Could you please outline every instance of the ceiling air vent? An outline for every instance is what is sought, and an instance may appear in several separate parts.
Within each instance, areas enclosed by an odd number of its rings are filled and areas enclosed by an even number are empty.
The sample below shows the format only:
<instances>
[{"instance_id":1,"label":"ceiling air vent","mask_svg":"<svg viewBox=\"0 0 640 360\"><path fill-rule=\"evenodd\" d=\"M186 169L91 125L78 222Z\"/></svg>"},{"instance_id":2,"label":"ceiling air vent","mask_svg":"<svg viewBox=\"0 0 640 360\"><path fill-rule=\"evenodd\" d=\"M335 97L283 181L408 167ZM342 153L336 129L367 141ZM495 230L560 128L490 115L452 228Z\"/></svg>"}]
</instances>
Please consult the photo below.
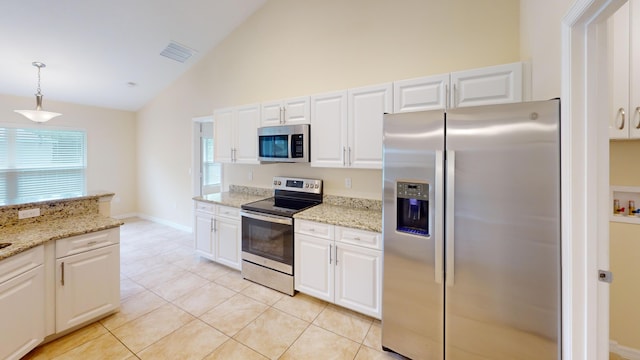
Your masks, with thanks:
<instances>
[{"instance_id":1,"label":"ceiling air vent","mask_svg":"<svg viewBox=\"0 0 640 360\"><path fill-rule=\"evenodd\" d=\"M183 63L187 60L193 55L195 51L182 45L175 42L170 42L164 50L159 54L163 56L181 63Z\"/></svg>"}]
</instances>

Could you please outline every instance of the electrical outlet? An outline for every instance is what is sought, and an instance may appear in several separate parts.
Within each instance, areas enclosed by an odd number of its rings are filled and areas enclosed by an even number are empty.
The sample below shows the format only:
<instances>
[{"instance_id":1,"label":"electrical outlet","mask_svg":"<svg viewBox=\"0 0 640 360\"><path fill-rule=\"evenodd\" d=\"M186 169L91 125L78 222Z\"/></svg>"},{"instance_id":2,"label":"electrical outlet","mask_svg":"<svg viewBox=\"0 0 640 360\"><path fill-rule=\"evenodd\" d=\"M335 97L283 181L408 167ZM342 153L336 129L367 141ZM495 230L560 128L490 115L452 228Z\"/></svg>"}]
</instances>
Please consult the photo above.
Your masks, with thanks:
<instances>
[{"instance_id":1,"label":"electrical outlet","mask_svg":"<svg viewBox=\"0 0 640 360\"><path fill-rule=\"evenodd\" d=\"M345 178L345 188L350 189L351 189L352 185L352 181L351 178Z\"/></svg>"},{"instance_id":2,"label":"electrical outlet","mask_svg":"<svg viewBox=\"0 0 640 360\"><path fill-rule=\"evenodd\" d=\"M35 209L31 209L23 210L19 211L18 216L19 219L23 219L28 218L35 217L40 215L40 208L33 208Z\"/></svg>"}]
</instances>

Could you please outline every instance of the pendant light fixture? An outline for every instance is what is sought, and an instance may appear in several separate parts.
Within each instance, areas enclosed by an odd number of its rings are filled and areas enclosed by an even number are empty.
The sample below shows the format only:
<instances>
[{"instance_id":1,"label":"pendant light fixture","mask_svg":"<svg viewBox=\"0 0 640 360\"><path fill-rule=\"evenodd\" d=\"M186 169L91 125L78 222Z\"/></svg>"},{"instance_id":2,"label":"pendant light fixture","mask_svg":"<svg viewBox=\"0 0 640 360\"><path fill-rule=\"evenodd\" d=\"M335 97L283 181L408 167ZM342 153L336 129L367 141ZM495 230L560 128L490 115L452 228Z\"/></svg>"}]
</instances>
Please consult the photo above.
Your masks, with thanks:
<instances>
[{"instance_id":1,"label":"pendant light fixture","mask_svg":"<svg viewBox=\"0 0 640 360\"><path fill-rule=\"evenodd\" d=\"M41 68L47 67L44 63L38 62L33 62L32 65L38 68L38 84L36 96L36 110L14 110L18 113L35 122L42 123L47 121L55 117L62 115L61 113L50 112L42 110L42 97L40 83L40 74Z\"/></svg>"}]
</instances>

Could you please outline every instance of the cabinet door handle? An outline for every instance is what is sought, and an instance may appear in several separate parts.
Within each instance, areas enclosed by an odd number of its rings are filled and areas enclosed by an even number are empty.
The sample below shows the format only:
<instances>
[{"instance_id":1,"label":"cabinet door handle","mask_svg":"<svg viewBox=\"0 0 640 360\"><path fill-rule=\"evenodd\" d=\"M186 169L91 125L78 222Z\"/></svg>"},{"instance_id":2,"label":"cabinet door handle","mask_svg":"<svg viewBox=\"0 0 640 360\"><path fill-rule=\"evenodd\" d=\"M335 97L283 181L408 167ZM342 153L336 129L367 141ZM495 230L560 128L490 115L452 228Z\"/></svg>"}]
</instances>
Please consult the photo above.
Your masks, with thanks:
<instances>
[{"instance_id":1,"label":"cabinet door handle","mask_svg":"<svg viewBox=\"0 0 640 360\"><path fill-rule=\"evenodd\" d=\"M351 156L351 148L349 145L348 150L348 165L350 166L352 165Z\"/></svg>"},{"instance_id":2,"label":"cabinet door handle","mask_svg":"<svg viewBox=\"0 0 640 360\"><path fill-rule=\"evenodd\" d=\"M281 122L282 124L286 123L286 107L283 106L281 109Z\"/></svg>"},{"instance_id":3,"label":"cabinet door handle","mask_svg":"<svg viewBox=\"0 0 640 360\"><path fill-rule=\"evenodd\" d=\"M453 85L453 107L457 107L458 105L458 96L457 87L455 83Z\"/></svg>"},{"instance_id":4,"label":"cabinet door handle","mask_svg":"<svg viewBox=\"0 0 640 360\"><path fill-rule=\"evenodd\" d=\"M96 241L91 241L86 244L90 246L97 244L96 243L98 242Z\"/></svg>"},{"instance_id":5,"label":"cabinet door handle","mask_svg":"<svg viewBox=\"0 0 640 360\"><path fill-rule=\"evenodd\" d=\"M622 107L618 109L618 112L621 116L621 122L618 128L620 130L624 129L625 123L625 114L624 107L623 109Z\"/></svg>"},{"instance_id":6,"label":"cabinet door handle","mask_svg":"<svg viewBox=\"0 0 640 360\"><path fill-rule=\"evenodd\" d=\"M445 84L445 91L444 104L445 110L448 110L450 102L450 98L449 85L447 84Z\"/></svg>"},{"instance_id":7,"label":"cabinet door handle","mask_svg":"<svg viewBox=\"0 0 640 360\"><path fill-rule=\"evenodd\" d=\"M335 265L338 266L338 247L336 244L335 249Z\"/></svg>"},{"instance_id":8,"label":"cabinet door handle","mask_svg":"<svg viewBox=\"0 0 640 360\"><path fill-rule=\"evenodd\" d=\"M214 223L213 225L214 221L212 217L210 220L210 232L213 232L214 230Z\"/></svg>"},{"instance_id":9,"label":"cabinet door handle","mask_svg":"<svg viewBox=\"0 0 640 360\"><path fill-rule=\"evenodd\" d=\"M213 231L216 232L217 232L217 225L216 223L217 219L213 219Z\"/></svg>"},{"instance_id":10,"label":"cabinet door handle","mask_svg":"<svg viewBox=\"0 0 640 360\"><path fill-rule=\"evenodd\" d=\"M640 129L640 107L636 107L635 112L636 110L636 117L637 119L635 127L636 129Z\"/></svg>"},{"instance_id":11,"label":"cabinet door handle","mask_svg":"<svg viewBox=\"0 0 640 360\"><path fill-rule=\"evenodd\" d=\"M346 166L346 147L343 146L343 166Z\"/></svg>"},{"instance_id":12,"label":"cabinet door handle","mask_svg":"<svg viewBox=\"0 0 640 360\"><path fill-rule=\"evenodd\" d=\"M330 245L329 248L329 264L332 264L332 245Z\"/></svg>"},{"instance_id":13,"label":"cabinet door handle","mask_svg":"<svg viewBox=\"0 0 640 360\"><path fill-rule=\"evenodd\" d=\"M61 286L62 286L66 285L64 283L64 273L65 275L64 268L64 262L62 262L61 265Z\"/></svg>"}]
</instances>

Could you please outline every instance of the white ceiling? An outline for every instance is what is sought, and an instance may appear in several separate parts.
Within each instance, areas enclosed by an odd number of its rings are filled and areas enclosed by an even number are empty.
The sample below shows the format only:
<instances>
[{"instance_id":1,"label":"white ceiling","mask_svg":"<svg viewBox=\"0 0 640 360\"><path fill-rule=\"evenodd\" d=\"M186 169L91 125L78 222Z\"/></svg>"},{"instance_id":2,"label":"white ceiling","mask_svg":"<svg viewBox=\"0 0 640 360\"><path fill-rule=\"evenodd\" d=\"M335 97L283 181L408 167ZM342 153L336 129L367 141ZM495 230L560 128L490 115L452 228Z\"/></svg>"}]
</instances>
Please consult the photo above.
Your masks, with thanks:
<instances>
[{"instance_id":1,"label":"white ceiling","mask_svg":"<svg viewBox=\"0 0 640 360\"><path fill-rule=\"evenodd\" d=\"M262 5L267 0L110 0L106 1L86 0L0 0L0 93L22 96L34 96L37 85L37 69L30 64L35 60L47 64L41 73L41 85L45 110L56 111L47 107L47 100L52 100L126 110L138 110L200 59ZM196 51L194 55L183 64L158 55L172 40ZM137 86L129 87L128 82L135 82Z\"/></svg>"}]
</instances>

